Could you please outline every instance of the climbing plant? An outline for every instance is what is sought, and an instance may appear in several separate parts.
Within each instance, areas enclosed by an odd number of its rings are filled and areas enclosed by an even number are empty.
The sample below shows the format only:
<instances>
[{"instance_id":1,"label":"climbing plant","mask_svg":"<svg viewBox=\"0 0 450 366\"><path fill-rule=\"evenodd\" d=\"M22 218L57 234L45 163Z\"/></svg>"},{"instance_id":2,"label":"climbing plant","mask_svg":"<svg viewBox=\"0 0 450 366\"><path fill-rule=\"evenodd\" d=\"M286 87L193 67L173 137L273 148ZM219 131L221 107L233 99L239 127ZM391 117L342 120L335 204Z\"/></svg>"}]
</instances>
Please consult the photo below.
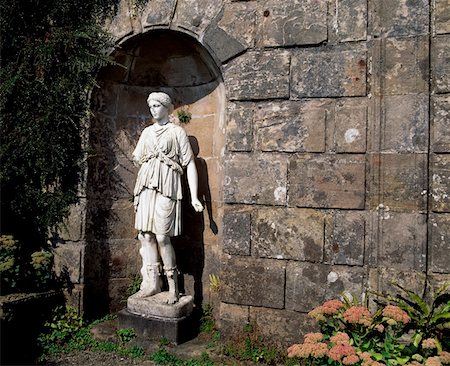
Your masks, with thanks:
<instances>
[{"instance_id":1,"label":"climbing plant","mask_svg":"<svg viewBox=\"0 0 450 366\"><path fill-rule=\"evenodd\" d=\"M1 55L0 88L0 163L2 232L15 235L30 251L45 244L48 230L61 223L68 213L69 205L77 201L77 191L84 154L82 146L83 125L89 116L89 93L95 84L95 73L109 61L106 51L112 44L111 38L101 27L106 16L113 14L117 5L115 0L22 0L18 1L1 1L0 6L0 51Z\"/></svg>"}]
</instances>

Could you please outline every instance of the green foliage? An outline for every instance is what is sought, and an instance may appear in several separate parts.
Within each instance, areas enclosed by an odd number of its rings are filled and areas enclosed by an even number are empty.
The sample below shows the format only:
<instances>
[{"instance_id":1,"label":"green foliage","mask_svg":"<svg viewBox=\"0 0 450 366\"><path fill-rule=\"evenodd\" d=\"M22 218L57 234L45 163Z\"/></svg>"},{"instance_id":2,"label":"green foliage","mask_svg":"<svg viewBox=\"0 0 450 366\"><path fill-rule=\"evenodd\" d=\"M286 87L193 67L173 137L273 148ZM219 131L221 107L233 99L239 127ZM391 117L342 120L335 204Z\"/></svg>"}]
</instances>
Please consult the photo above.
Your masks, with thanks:
<instances>
[{"instance_id":1,"label":"green foliage","mask_svg":"<svg viewBox=\"0 0 450 366\"><path fill-rule=\"evenodd\" d=\"M202 310L203 312L200 321L200 331L204 333L209 333L209 334L213 333L216 329L215 321L213 315L213 307L209 304L204 304Z\"/></svg>"},{"instance_id":2,"label":"green foliage","mask_svg":"<svg viewBox=\"0 0 450 366\"><path fill-rule=\"evenodd\" d=\"M177 116L180 122L180 123L184 124L188 124L191 120L192 118L192 114L189 112L181 109L177 111Z\"/></svg>"},{"instance_id":3,"label":"green foliage","mask_svg":"<svg viewBox=\"0 0 450 366\"><path fill-rule=\"evenodd\" d=\"M175 356L175 355L170 354L164 346L160 346L159 349L150 356L150 359L154 362L159 365L174 366L214 366L215 364L208 354L206 352L202 353L200 359L192 359L184 360Z\"/></svg>"},{"instance_id":4,"label":"green foliage","mask_svg":"<svg viewBox=\"0 0 450 366\"><path fill-rule=\"evenodd\" d=\"M259 363L267 365L273 365L284 364L286 361L286 357L285 352L278 347L267 342L266 342L262 336L258 335L254 328L251 325L247 324L243 326L244 338L239 337L225 343L222 347L222 354L228 357L235 359L239 361Z\"/></svg>"},{"instance_id":5,"label":"green foliage","mask_svg":"<svg viewBox=\"0 0 450 366\"><path fill-rule=\"evenodd\" d=\"M218 276L214 274L210 274L209 277L209 281L211 290L214 292L219 292L220 290L221 284L219 276Z\"/></svg>"},{"instance_id":6,"label":"green foliage","mask_svg":"<svg viewBox=\"0 0 450 366\"><path fill-rule=\"evenodd\" d=\"M93 326L105 321L111 320L117 317L113 315L109 315L88 325L84 324L83 320L77 313L76 309L69 307L64 308L60 307L55 310L52 321L45 323L46 330L38 337L38 342L43 351L41 360L45 360L46 356L77 351L90 350L94 351L113 352L127 357L136 358L140 358L145 356L145 352L141 347L134 345L129 348L127 344L137 336L133 328L128 328L117 330L117 341L100 341L93 338L91 332Z\"/></svg>"},{"instance_id":7,"label":"green foliage","mask_svg":"<svg viewBox=\"0 0 450 366\"><path fill-rule=\"evenodd\" d=\"M126 298L127 298L136 293L140 290L140 286L142 282L142 278L141 275L137 274L134 274L132 280L131 284L128 287L126 293Z\"/></svg>"},{"instance_id":8,"label":"green foliage","mask_svg":"<svg viewBox=\"0 0 450 366\"><path fill-rule=\"evenodd\" d=\"M20 275L21 269L18 256L20 252L20 246L19 242L9 235L2 235L0 238L0 265L1 293L7 293L12 291L17 288L20 279Z\"/></svg>"},{"instance_id":9,"label":"green foliage","mask_svg":"<svg viewBox=\"0 0 450 366\"><path fill-rule=\"evenodd\" d=\"M111 39L101 28L101 18L115 7L116 0L25 0L21 1L1 1L0 6L1 17L0 26L1 37L0 102L0 157L2 232L14 234L23 243L29 253L47 245L46 238L49 228L54 228L67 216L69 205L77 201L77 186L84 156L82 146L83 124L88 119L89 91L95 86L95 76L98 69L110 62L104 51L112 45Z\"/></svg>"},{"instance_id":10,"label":"green foliage","mask_svg":"<svg viewBox=\"0 0 450 366\"><path fill-rule=\"evenodd\" d=\"M445 283L435 291L431 290L430 300L428 301L413 291L405 288L397 283L393 283L401 292L395 296L387 294L378 294L383 298L392 303L394 303L402 309L407 312L411 319L412 339L413 346L417 348L421 348L421 341L425 339L433 339L436 344L437 350L441 351L443 347L441 343L444 343L447 349L450 349L450 336L449 332L450 324L450 293L446 292L450 283Z\"/></svg>"},{"instance_id":11,"label":"green foliage","mask_svg":"<svg viewBox=\"0 0 450 366\"><path fill-rule=\"evenodd\" d=\"M133 328L121 328L123 329L118 329L116 333L122 346L124 346L129 342L136 337L136 333Z\"/></svg>"},{"instance_id":12,"label":"green foliage","mask_svg":"<svg viewBox=\"0 0 450 366\"><path fill-rule=\"evenodd\" d=\"M34 252L30 255L25 251L21 250L23 245L11 235L0 235L0 293L3 295L24 290L39 291L45 291L62 284L62 279L57 277L53 269L53 253L49 250L41 250Z\"/></svg>"}]
</instances>

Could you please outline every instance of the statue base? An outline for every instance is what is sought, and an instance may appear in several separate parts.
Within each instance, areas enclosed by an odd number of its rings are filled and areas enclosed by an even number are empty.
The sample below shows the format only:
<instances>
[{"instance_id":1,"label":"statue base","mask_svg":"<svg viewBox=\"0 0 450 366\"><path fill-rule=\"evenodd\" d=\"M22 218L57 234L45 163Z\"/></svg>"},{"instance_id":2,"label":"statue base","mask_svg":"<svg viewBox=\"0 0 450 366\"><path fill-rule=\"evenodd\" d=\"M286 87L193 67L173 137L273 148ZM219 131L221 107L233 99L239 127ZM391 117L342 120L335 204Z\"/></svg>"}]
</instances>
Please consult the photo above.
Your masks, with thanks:
<instances>
[{"instance_id":1,"label":"statue base","mask_svg":"<svg viewBox=\"0 0 450 366\"><path fill-rule=\"evenodd\" d=\"M118 313L119 328L134 328L138 336L150 340L158 340L164 338L173 343L178 344L182 343L194 337L193 330L195 326L192 314L193 308L193 296L182 296L177 303L170 305L166 303L168 292L162 292L150 297L142 298L136 296L136 294L129 297L127 301L127 308Z\"/></svg>"}]
</instances>

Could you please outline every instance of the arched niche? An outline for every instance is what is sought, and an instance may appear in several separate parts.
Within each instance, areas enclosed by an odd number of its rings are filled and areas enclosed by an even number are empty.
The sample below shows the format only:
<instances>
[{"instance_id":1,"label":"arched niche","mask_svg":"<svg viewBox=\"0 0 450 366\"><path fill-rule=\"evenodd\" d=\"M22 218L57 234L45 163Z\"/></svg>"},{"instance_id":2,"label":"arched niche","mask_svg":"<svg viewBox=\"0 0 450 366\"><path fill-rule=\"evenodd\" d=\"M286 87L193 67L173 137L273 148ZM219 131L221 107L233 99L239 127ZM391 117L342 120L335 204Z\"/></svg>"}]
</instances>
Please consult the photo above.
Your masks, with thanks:
<instances>
[{"instance_id":1,"label":"arched niche","mask_svg":"<svg viewBox=\"0 0 450 366\"><path fill-rule=\"evenodd\" d=\"M181 109L193 115L189 124L183 126L191 139L199 174L199 194L208 207L203 214L195 215L186 204L183 213L183 236L173 239L177 254L177 262L183 274L185 291L194 296L198 305L205 296L210 297L209 286L203 286L210 273L218 273L219 258L217 230L221 219L221 157L224 146L224 120L225 94L220 71L204 47L192 37L179 32L164 30L154 30L134 37L121 44L113 53L116 64L105 68L99 73L98 84L92 95L93 114L89 131L89 147L88 172L86 192L87 204L86 242L84 268L84 307L87 314L93 316L123 308L127 290L134 277L138 275L141 261L139 254L140 243L136 238L132 197L137 168L132 164L131 156L142 130L152 122L146 102L147 95L153 91L164 91L172 97L176 109L174 115Z\"/></svg>"}]
</instances>

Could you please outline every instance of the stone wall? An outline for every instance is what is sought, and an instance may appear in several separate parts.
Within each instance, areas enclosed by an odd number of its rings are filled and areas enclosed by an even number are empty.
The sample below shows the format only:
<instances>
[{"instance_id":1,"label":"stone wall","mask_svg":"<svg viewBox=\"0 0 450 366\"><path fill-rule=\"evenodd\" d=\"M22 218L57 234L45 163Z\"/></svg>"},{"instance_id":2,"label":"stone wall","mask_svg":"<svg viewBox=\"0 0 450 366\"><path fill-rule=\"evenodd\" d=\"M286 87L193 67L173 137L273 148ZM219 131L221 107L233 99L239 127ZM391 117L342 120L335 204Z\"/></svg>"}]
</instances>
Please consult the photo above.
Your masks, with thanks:
<instances>
[{"instance_id":1,"label":"stone wall","mask_svg":"<svg viewBox=\"0 0 450 366\"><path fill-rule=\"evenodd\" d=\"M219 312L223 334L231 334L250 321L260 333L289 344L313 326L305 314L314 306L345 291L359 296L367 290L392 290L390 281L395 280L413 289L422 290L426 279L434 285L450 278L450 22L447 0L381 0L276 0L254 1L204 0L151 0L141 9L122 0L118 15L107 24L119 43L139 42L140 35L166 31L189 35L212 57L226 91L215 99L217 113L226 121L226 140L222 141L221 132L210 134L212 143L225 148L214 156L216 169L209 169L209 179L216 196L218 234L212 247L205 246L205 265L210 264L209 272L219 274L221 283ZM79 259L86 255L85 234L78 241L60 248ZM136 261L110 245L110 252L127 265ZM70 273L82 286L83 264L79 262ZM82 200L78 210L81 218L87 211ZM127 89L121 94L132 103L133 96ZM126 64L125 54L116 58ZM209 288L204 276L203 289ZM138 68L132 67L139 79Z\"/></svg>"}]
</instances>

